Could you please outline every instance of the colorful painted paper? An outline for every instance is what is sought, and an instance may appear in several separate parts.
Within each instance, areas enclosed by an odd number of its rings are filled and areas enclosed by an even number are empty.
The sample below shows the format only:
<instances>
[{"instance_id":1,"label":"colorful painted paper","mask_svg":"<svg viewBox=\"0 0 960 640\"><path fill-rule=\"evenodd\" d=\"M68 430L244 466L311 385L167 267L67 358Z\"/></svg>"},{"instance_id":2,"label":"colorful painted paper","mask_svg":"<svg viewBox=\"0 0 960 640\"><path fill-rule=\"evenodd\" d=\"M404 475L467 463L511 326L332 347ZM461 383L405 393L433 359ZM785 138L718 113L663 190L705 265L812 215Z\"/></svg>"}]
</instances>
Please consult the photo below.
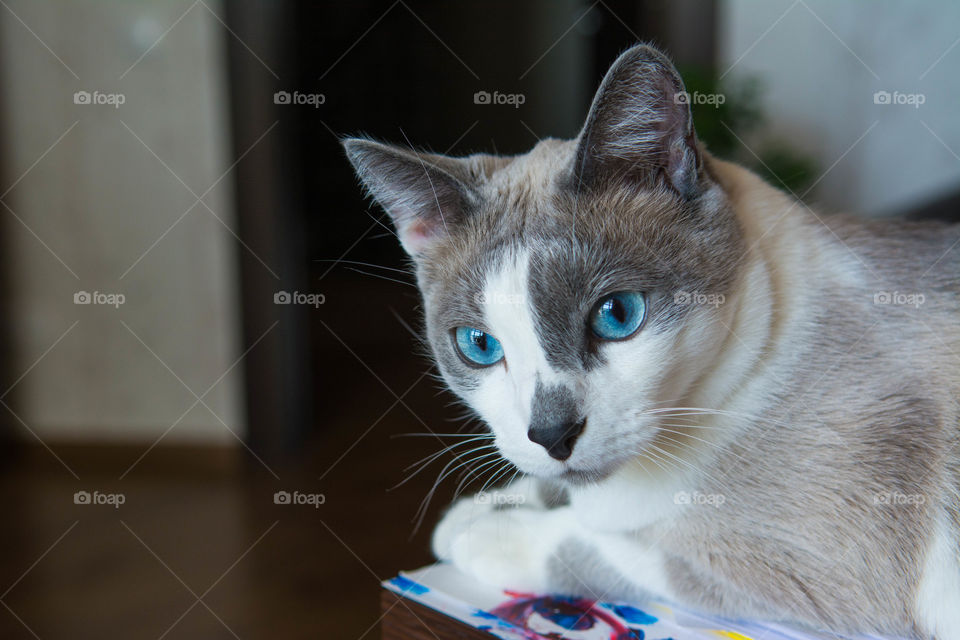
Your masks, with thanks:
<instances>
[{"instance_id":1,"label":"colorful painted paper","mask_svg":"<svg viewBox=\"0 0 960 640\"><path fill-rule=\"evenodd\" d=\"M404 572L383 584L387 589L504 640L845 640L841 636L819 634L791 629L781 625L752 623L702 615L664 602L629 603L603 602L587 598L550 594L537 594L502 591L479 584L448 564L440 563L414 571ZM867 636L849 640L870 640Z\"/></svg>"}]
</instances>

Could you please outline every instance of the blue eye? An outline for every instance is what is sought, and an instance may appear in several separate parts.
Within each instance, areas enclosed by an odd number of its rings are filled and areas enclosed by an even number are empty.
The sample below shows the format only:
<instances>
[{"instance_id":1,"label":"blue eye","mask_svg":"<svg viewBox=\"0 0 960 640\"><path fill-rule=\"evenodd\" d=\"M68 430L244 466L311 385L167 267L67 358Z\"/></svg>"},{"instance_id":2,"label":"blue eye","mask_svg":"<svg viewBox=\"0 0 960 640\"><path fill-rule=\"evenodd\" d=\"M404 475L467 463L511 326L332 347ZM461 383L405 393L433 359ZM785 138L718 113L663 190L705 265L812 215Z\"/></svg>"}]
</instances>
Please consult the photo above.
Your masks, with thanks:
<instances>
[{"instance_id":1,"label":"blue eye","mask_svg":"<svg viewBox=\"0 0 960 640\"><path fill-rule=\"evenodd\" d=\"M457 327L454 332L454 337L457 348L464 358L473 364L484 367L494 365L504 358L503 348L499 341L491 335L478 329L469 327Z\"/></svg>"},{"instance_id":2,"label":"blue eye","mask_svg":"<svg viewBox=\"0 0 960 640\"><path fill-rule=\"evenodd\" d=\"M612 341L625 339L633 335L643 323L646 313L646 304L644 294L639 292L617 292L602 298L594 307L590 314L589 320L592 331L601 339Z\"/></svg>"}]
</instances>

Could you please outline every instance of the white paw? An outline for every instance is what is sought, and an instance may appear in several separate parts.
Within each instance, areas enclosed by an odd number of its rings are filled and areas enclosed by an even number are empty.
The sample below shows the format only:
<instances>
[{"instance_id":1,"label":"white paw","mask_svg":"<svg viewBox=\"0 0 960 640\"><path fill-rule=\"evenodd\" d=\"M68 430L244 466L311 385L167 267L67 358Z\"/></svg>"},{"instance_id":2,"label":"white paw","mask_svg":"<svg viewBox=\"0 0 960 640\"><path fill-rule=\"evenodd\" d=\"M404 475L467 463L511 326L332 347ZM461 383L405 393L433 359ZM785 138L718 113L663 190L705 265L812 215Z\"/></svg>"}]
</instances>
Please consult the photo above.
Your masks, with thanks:
<instances>
[{"instance_id":1,"label":"white paw","mask_svg":"<svg viewBox=\"0 0 960 640\"><path fill-rule=\"evenodd\" d=\"M439 560L452 561L452 545L455 538L464 531L478 518L491 512L494 508L491 504L478 501L473 497L466 497L454 502L439 522L432 535L432 549L434 554Z\"/></svg>"},{"instance_id":2,"label":"white paw","mask_svg":"<svg viewBox=\"0 0 960 640\"><path fill-rule=\"evenodd\" d=\"M533 510L505 510L490 512L472 520L467 527L454 536L450 548L450 558L460 570L484 583L498 588L522 591L544 591L549 590L547 568L549 558L556 546L556 542L551 535L544 535L547 513Z\"/></svg>"}]
</instances>

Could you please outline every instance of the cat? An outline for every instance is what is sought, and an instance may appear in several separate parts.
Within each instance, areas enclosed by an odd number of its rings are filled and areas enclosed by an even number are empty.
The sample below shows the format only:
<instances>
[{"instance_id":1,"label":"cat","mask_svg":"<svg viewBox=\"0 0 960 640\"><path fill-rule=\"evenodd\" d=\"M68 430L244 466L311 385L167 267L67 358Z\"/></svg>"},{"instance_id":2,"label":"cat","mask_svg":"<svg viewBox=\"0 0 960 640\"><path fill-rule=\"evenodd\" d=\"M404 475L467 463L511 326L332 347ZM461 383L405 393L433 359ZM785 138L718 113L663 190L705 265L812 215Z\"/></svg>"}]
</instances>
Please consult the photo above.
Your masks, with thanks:
<instances>
[{"instance_id":1,"label":"cat","mask_svg":"<svg viewBox=\"0 0 960 640\"><path fill-rule=\"evenodd\" d=\"M960 638L958 393L960 389L960 228L944 224L859 220L841 215L821 216L744 168L711 156L696 137L682 79L665 54L643 43L624 52L605 75L577 139L544 139L525 155L448 157L356 138L343 141L347 155L367 191L388 213L413 264L425 311L426 338L445 383L487 424L497 451L525 475L501 491L515 498L513 508L466 497L453 504L433 533L433 552L482 582L513 590L573 593L600 599L663 598L717 614L777 621L842 632L953 640Z\"/></svg>"}]
</instances>

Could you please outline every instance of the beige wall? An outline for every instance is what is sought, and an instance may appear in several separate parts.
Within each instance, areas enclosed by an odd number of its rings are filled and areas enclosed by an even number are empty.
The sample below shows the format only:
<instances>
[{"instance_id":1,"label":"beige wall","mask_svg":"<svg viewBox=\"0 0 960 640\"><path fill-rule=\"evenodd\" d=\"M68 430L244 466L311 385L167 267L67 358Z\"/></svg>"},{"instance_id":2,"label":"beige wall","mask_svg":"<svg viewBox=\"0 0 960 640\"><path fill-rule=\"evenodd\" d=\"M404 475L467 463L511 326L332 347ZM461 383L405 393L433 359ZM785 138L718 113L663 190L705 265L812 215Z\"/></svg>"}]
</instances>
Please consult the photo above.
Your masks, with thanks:
<instances>
[{"instance_id":1,"label":"beige wall","mask_svg":"<svg viewBox=\"0 0 960 640\"><path fill-rule=\"evenodd\" d=\"M2 200L19 216L0 206L10 293L15 361L6 365L15 379L43 356L6 399L27 425L44 439L152 441L169 428L196 400L186 386L201 396L231 365L243 350L239 337L236 252L240 250L230 232L200 203L178 220L197 200L174 174L199 196L230 167L224 49L225 29L201 3L166 2L6 0L10 10L0 8L2 191L27 172ZM199 403L163 440L235 443L220 420L242 436L242 363L223 378L204 400L220 419ZM235 225L229 173L203 200L229 226ZM73 304L76 291L122 293L126 302L119 307ZM74 104L75 91L123 94L122 106ZM179 18L175 26L137 63L137 59ZM211 11L223 12L219 2L208 0Z\"/></svg>"},{"instance_id":2,"label":"beige wall","mask_svg":"<svg viewBox=\"0 0 960 640\"><path fill-rule=\"evenodd\" d=\"M818 157L822 171L837 163L821 182L816 194L829 208L879 215L896 213L960 188L960 76L956 72L960 54L956 24L960 23L960 3L939 0L917 4L888 0L860 3L829 0L727 0L721 4L720 67L732 77L759 74L767 88L765 105L770 131ZM924 95L921 106L874 104L874 93L879 91Z\"/></svg>"}]
</instances>

